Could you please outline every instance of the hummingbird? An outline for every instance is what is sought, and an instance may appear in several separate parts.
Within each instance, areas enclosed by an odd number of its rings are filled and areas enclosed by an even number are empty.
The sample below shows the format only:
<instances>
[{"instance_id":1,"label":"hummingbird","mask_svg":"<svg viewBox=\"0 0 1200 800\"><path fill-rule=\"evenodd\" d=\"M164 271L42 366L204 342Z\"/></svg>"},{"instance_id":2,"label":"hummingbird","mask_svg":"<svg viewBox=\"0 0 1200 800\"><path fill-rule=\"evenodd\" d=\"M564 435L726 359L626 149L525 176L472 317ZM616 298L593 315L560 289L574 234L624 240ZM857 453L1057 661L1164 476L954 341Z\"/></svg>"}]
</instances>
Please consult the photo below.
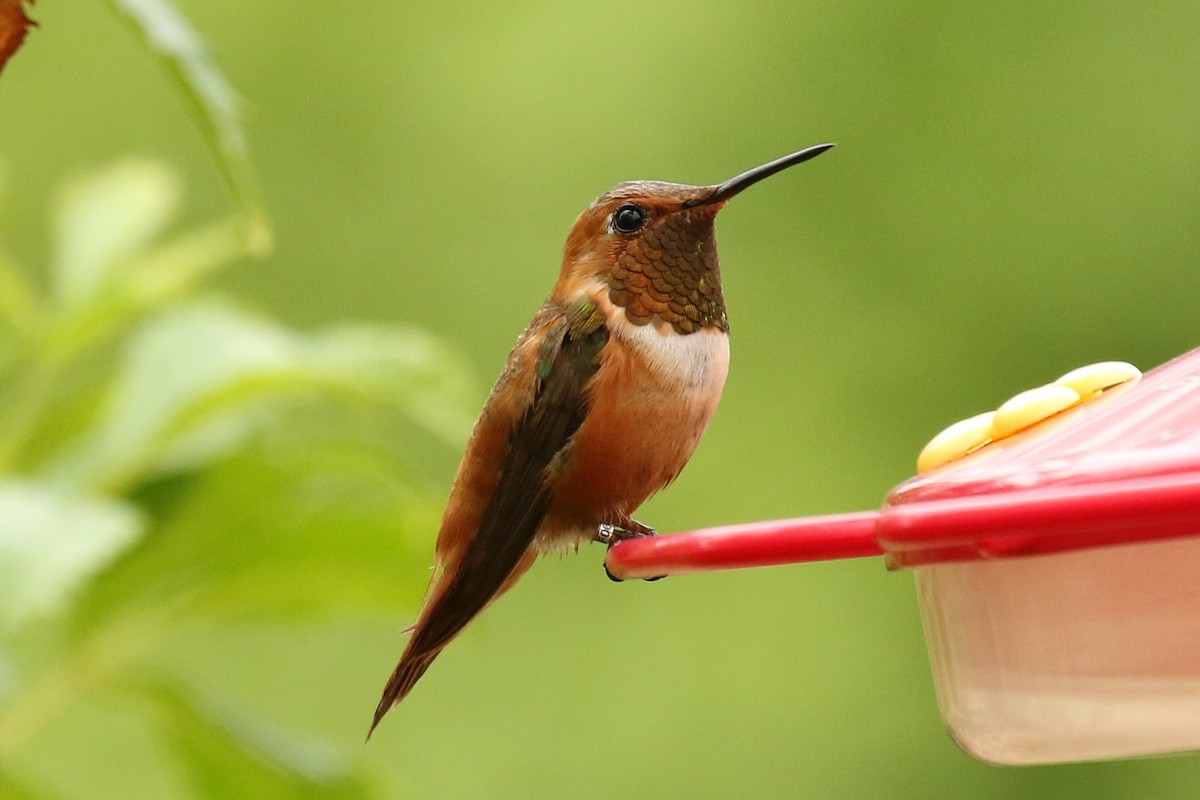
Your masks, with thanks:
<instances>
[{"instance_id":1,"label":"hummingbird","mask_svg":"<svg viewBox=\"0 0 1200 800\"><path fill-rule=\"evenodd\" d=\"M510 588L543 553L575 549L589 540L608 544L656 533L630 516L652 495L674 481L693 454L719 403L729 366L729 328L713 227L716 215L733 196L761 180L827 151L833 144L819 144L767 163L716 185L696 186L657 181L626 181L599 197L576 219L566 241L561 268L553 290L515 346L476 423L447 502L436 545L434 572L411 637L383 692L368 735L409 692L448 643L484 608Z\"/></svg>"}]
</instances>

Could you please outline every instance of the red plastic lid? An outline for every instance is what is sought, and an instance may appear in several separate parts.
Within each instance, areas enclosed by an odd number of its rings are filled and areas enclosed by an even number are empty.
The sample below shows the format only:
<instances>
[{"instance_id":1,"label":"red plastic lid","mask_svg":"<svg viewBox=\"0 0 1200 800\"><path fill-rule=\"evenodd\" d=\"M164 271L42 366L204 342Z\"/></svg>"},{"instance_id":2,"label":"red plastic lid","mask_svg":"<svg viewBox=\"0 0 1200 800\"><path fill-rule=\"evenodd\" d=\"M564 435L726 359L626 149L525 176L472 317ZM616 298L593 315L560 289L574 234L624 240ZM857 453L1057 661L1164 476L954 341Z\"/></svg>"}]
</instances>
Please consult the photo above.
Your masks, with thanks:
<instances>
[{"instance_id":1,"label":"red plastic lid","mask_svg":"<svg viewBox=\"0 0 1200 800\"><path fill-rule=\"evenodd\" d=\"M1038 554L1200 534L1200 348L1147 373L1137 384L1076 407L1019 435L991 445L966 458L904 483L892 492L876 525L876 537L892 568L939 562Z\"/></svg>"}]
</instances>

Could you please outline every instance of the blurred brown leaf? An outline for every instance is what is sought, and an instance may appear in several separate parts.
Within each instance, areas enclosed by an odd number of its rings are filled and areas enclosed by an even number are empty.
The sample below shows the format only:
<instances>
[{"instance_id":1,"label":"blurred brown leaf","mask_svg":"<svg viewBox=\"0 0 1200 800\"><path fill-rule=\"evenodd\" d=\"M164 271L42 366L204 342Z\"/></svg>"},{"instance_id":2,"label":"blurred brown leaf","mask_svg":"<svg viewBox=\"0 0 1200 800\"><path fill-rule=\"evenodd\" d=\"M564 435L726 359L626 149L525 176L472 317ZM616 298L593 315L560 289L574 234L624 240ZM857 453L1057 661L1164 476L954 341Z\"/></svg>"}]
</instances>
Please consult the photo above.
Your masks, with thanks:
<instances>
[{"instance_id":1,"label":"blurred brown leaf","mask_svg":"<svg viewBox=\"0 0 1200 800\"><path fill-rule=\"evenodd\" d=\"M32 4L34 0L0 0L0 70L23 43L29 27L37 24L25 15L23 7L25 3Z\"/></svg>"}]
</instances>

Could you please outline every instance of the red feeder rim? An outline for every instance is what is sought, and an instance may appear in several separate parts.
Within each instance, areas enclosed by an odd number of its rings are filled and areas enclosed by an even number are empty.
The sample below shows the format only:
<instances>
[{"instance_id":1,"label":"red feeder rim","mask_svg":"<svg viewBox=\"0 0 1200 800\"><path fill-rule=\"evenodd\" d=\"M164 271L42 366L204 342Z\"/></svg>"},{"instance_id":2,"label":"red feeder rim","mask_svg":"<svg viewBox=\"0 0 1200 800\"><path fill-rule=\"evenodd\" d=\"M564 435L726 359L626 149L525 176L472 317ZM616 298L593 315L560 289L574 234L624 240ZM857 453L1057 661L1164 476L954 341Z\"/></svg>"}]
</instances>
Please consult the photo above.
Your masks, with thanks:
<instances>
[{"instance_id":1,"label":"red feeder rim","mask_svg":"<svg viewBox=\"0 0 1200 800\"><path fill-rule=\"evenodd\" d=\"M976 453L901 484L889 495L883 510L728 526L657 538L623 542L611 548L606 561L609 572L620 578L645 578L673 574L887 554L888 568L904 568L944 562L1015 557L1200 535L1200 352L1199 348L1149 372L1137 384L1077 406L1018 435L991 444Z\"/></svg>"}]
</instances>

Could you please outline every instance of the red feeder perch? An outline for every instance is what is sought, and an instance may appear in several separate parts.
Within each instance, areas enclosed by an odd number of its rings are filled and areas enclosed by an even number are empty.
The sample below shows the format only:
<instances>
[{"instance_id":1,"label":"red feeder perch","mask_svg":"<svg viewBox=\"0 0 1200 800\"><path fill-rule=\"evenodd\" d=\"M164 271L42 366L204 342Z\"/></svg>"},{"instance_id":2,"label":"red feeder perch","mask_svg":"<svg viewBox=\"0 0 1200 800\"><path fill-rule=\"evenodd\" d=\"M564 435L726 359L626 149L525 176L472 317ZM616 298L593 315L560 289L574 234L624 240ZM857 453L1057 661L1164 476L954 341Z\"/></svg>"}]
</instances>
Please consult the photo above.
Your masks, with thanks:
<instances>
[{"instance_id":1,"label":"red feeder perch","mask_svg":"<svg viewBox=\"0 0 1200 800\"><path fill-rule=\"evenodd\" d=\"M1109 393L895 488L880 511L731 526L618 544L610 550L606 566L617 577L631 578L885 554L888 568L914 571L941 715L955 740L976 757L999 763L1026 764L1127 757L1200 749L1200 348L1150 372L1137 385Z\"/></svg>"}]
</instances>

